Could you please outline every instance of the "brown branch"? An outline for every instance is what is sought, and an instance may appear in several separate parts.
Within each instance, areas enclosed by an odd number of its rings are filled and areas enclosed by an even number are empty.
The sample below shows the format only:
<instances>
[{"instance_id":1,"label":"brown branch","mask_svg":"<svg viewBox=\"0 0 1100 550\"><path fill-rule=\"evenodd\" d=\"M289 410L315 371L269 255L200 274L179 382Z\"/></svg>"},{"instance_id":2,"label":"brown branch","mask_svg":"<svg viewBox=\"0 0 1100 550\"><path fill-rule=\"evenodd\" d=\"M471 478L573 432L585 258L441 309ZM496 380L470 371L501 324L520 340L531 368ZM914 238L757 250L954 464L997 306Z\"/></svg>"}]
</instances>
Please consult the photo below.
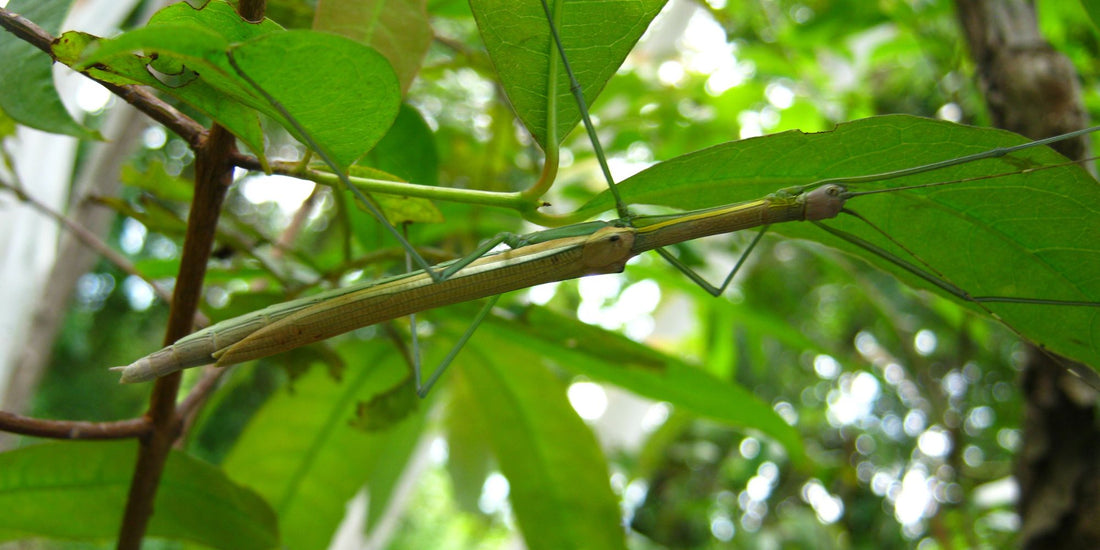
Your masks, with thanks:
<instances>
[{"instance_id":1,"label":"brown branch","mask_svg":"<svg viewBox=\"0 0 1100 550\"><path fill-rule=\"evenodd\" d=\"M29 20L4 8L0 8L0 26L7 30L25 42L30 44L49 55L53 56L51 48L54 38L46 31Z\"/></svg>"},{"instance_id":2,"label":"brown branch","mask_svg":"<svg viewBox=\"0 0 1100 550\"><path fill-rule=\"evenodd\" d=\"M198 307L203 278L211 251L222 202L231 181L232 165L227 161L234 142L233 136L221 126L215 125L196 152L196 184L180 266L164 343L168 345L189 333L192 319ZM181 377L179 372L158 379L155 383L147 416L153 424L152 434L142 440L131 486L117 548L139 550L152 511L152 506L166 459L173 443L181 432L182 424L175 405Z\"/></svg>"},{"instance_id":3,"label":"brown branch","mask_svg":"<svg viewBox=\"0 0 1100 550\"><path fill-rule=\"evenodd\" d=\"M147 90L137 86L122 86L102 81L92 76L82 73L89 78L96 81L143 113L164 126L185 140L192 149L197 149L206 136L206 129L200 124L157 97Z\"/></svg>"},{"instance_id":4,"label":"brown branch","mask_svg":"<svg viewBox=\"0 0 1100 550\"><path fill-rule=\"evenodd\" d=\"M166 346L190 332L191 320L197 310L202 283L214 240L222 203L232 179L233 165L230 160L235 148L235 137L222 126L214 124L196 149L195 190L165 340ZM150 436L142 439L117 545L118 550L139 550L149 521L161 474L173 443L182 432L182 419L175 406L182 374L178 372L158 379L155 383L149 409L146 414L154 427ZM237 11L252 22L263 18L264 0L242 0Z\"/></svg>"},{"instance_id":5,"label":"brown branch","mask_svg":"<svg viewBox=\"0 0 1100 550\"><path fill-rule=\"evenodd\" d=\"M147 436L152 427L146 418L140 418L111 422L91 422L38 419L0 411L0 431L31 436L58 439L87 440L122 439Z\"/></svg>"},{"instance_id":6,"label":"brown branch","mask_svg":"<svg viewBox=\"0 0 1100 550\"><path fill-rule=\"evenodd\" d=\"M200 381L180 404L177 413L186 425L185 429L192 423L199 409L216 386L219 379L228 371L224 368L207 369ZM266 0L244 0L239 4L238 13L245 19L251 21L259 21L263 19L266 6ZM232 145L234 139L219 126L214 126L214 132L222 131L228 136L230 146L223 148L222 152L225 156L221 160L227 186L231 179L233 168L236 164L235 159L241 156Z\"/></svg>"}]
</instances>

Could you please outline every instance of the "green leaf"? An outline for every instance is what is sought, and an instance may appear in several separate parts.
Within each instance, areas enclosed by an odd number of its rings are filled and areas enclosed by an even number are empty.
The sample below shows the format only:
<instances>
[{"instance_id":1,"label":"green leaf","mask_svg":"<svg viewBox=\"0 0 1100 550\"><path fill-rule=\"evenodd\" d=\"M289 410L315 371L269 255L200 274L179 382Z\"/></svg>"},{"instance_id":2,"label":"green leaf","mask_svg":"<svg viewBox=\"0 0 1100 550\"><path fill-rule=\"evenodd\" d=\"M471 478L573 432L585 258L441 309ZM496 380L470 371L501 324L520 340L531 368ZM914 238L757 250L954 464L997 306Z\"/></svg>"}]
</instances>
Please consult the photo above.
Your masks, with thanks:
<instances>
[{"instance_id":1,"label":"green leaf","mask_svg":"<svg viewBox=\"0 0 1100 550\"><path fill-rule=\"evenodd\" d=\"M345 37L310 31L290 31L283 33L269 34L233 47L230 52L239 69L282 105L341 169L345 169L375 145L386 133L396 117L400 104L400 89L395 75L387 60L373 49Z\"/></svg>"},{"instance_id":2,"label":"green leaf","mask_svg":"<svg viewBox=\"0 0 1100 550\"><path fill-rule=\"evenodd\" d=\"M377 193L370 196L376 201L377 205L386 215L389 222L395 226L404 223L441 223L444 219L442 214L432 201L421 198ZM401 177L372 167L353 165L349 171L349 176L364 178L392 181L406 181ZM373 229L377 227L377 221L371 216L364 216L363 219L367 227ZM353 201L360 210L366 213L366 209L357 201ZM328 171L326 166L323 170Z\"/></svg>"},{"instance_id":3,"label":"green leaf","mask_svg":"<svg viewBox=\"0 0 1100 550\"><path fill-rule=\"evenodd\" d=\"M1094 30L1100 29L1100 0L1080 0L1081 4L1088 14L1093 26Z\"/></svg>"},{"instance_id":4,"label":"green leaf","mask_svg":"<svg viewBox=\"0 0 1100 550\"><path fill-rule=\"evenodd\" d=\"M472 514L481 514L479 503L485 481L492 470L492 454L490 443L485 436L492 428L492 422L482 416L483 409L478 405L480 395L468 384L457 383L450 385L451 391L447 402L448 412L443 420L448 443L448 456L446 465L453 488L454 497L459 509Z\"/></svg>"},{"instance_id":5,"label":"green leaf","mask_svg":"<svg viewBox=\"0 0 1100 550\"><path fill-rule=\"evenodd\" d=\"M343 37L310 31L275 32L282 28L269 21L254 25L241 19L223 2L212 2L201 11L179 4L161 11L150 25L98 43L76 66L86 68L98 64L102 69L176 94L224 124L258 153L263 149L255 115L242 106L255 109L278 121L303 142L310 142L283 114L283 109L301 125L301 129L344 169L379 141L396 117L401 92L389 63L373 49ZM141 49L149 57L137 64L129 52ZM159 72L159 78L148 74L144 63ZM279 103L272 104L253 83Z\"/></svg>"},{"instance_id":6,"label":"green leaf","mask_svg":"<svg viewBox=\"0 0 1100 550\"><path fill-rule=\"evenodd\" d=\"M570 548L609 549L625 548L618 501L610 487L606 461L592 432L575 413L566 399L561 382L541 364L541 358L533 350L490 332L481 332L459 356L452 374L454 384L468 386L460 390L477 395L475 416L485 420L490 427L486 433L503 474L509 481L510 499L528 548L533 550Z\"/></svg>"},{"instance_id":7,"label":"green leaf","mask_svg":"<svg viewBox=\"0 0 1100 550\"><path fill-rule=\"evenodd\" d=\"M146 27L130 31L112 40L90 41L76 33L67 33L55 50L60 59L71 59L83 52L83 58L75 67L85 67L95 76L121 84L138 83L154 87L192 105L228 129L243 142L263 161L264 157L263 136L255 108L281 121L277 113L240 80L226 61L225 52L227 45L284 29L267 18L259 23L250 23L240 18L233 7L222 1L211 1L201 9L195 9L183 1L156 12ZM147 57L136 57L129 54L135 50L143 50ZM236 101L227 100L227 94Z\"/></svg>"},{"instance_id":8,"label":"green leaf","mask_svg":"<svg viewBox=\"0 0 1100 550\"><path fill-rule=\"evenodd\" d=\"M419 69L434 36L427 15L426 0L322 0L318 2L313 28L319 31L327 31L342 35L370 46L386 57L392 65L399 80L402 92L407 91Z\"/></svg>"},{"instance_id":9,"label":"green leaf","mask_svg":"<svg viewBox=\"0 0 1100 550\"><path fill-rule=\"evenodd\" d=\"M229 43L242 42L271 32L282 31L282 26L267 18L257 23L244 20L231 5L223 0L212 0L197 10L185 2L172 4L160 10L151 17L147 27L181 24L191 24L212 30Z\"/></svg>"},{"instance_id":10,"label":"green leaf","mask_svg":"<svg viewBox=\"0 0 1100 550\"><path fill-rule=\"evenodd\" d=\"M13 135L15 132L15 121L8 116L7 113L0 109L0 139Z\"/></svg>"},{"instance_id":11,"label":"green leaf","mask_svg":"<svg viewBox=\"0 0 1100 550\"><path fill-rule=\"evenodd\" d=\"M364 158L363 163L397 176L408 182L427 185L438 185L439 162L433 133L417 109L404 103L393 125L382 139Z\"/></svg>"},{"instance_id":12,"label":"green leaf","mask_svg":"<svg viewBox=\"0 0 1100 550\"><path fill-rule=\"evenodd\" d=\"M1100 186L1085 171L1048 148L1035 148L1008 155L873 184L847 185L854 191L978 177L986 178L957 184L851 198L846 205L877 225L905 248L890 242L860 220L844 214L824 224L854 234L925 270L927 266L970 295L1100 302L1100 239ZM628 204L642 203L692 209L760 198L780 189L830 178L872 174L922 165L1028 141L1012 133L905 116L886 116L839 125L834 131L815 134L791 132L725 144L657 164L625 181L619 188ZM1100 308L1057 305L987 303L979 306L958 299L879 256L844 241L807 222L773 225L774 232L820 242L843 250L895 275L914 287L933 290L984 314L993 314L1020 335L1057 353L1100 369ZM603 194L581 210L593 214L611 206Z\"/></svg>"},{"instance_id":13,"label":"green leaf","mask_svg":"<svg viewBox=\"0 0 1100 550\"><path fill-rule=\"evenodd\" d=\"M390 490L383 478L408 456L410 438L415 440L422 427L423 415L420 411L385 429L367 432L352 426L359 405L403 382L409 371L389 345L376 342L348 341L340 349L340 355L347 364L346 381L333 380L323 369L313 368L295 380L290 387L271 398L251 421L226 460L225 469L235 479L265 496L275 509L287 548L325 548L344 515L346 503L370 480L378 480L370 488L372 495L386 496Z\"/></svg>"},{"instance_id":14,"label":"green leaf","mask_svg":"<svg viewBox=\"0 0 1100 550\"><path fill-rule=\"evenodd\" d=\"M758 430L783 445L796 463L805 463L805 454L799 433L781 418L768 404L761 401L745 388L716 378L702 369L685 364L620 335L556 314L545 308L531 307L518 319L506 321L493 317L486 321L493 324L492 337L533 352L559 366L595 379L608 382L654 400L665 401L698 414L736 426ZM563 342L562 335L569 335Z\"/></svg>"},{"instance_id":15,"label":"green leaf","mask_svg":"<svg viewBox=\"0 0 1100 550\"><path fill-rule=\"evenodd\" d=\"M103 139L97 132L85 128L74 120L63 105L54 85L50 56L9 32L0 33L0 95L0 109L18 123L47 132L70 135L82 139ZM12 0L5 9L19 14L34 22L48 32L56 34L71 4L71 0Z\"/></svg>"},{"instance_id":16,"label":"green leaf","mask_svg":"<svg viewBox=\"0 0 1100 550\"><path fill-rule=\"evenodd\" d=\"M366 473L369 506L366 524L368 529L374 528L389 506L392 497L406 467L410 462L423 433L426 418L424 414L417 414L399 429L395 429L385 439L385 452L378 453L373 461L369 463ZM414 393L410 391L412 399L418 399Z\"/></svg>"},{"instance_id":17,"label":"green leaf","mask_svg":"<svg viewBox=\"0 0 1100 550\"><path fill-rule=\"evenodd\" d=\"M77 539L110 539L117 535L137 455L136 442L71 442L42 444L0 454L0 507L6 512L0 516L0 541L34 537ZM221 470L182 453L172 452L161 479L148 532L150 536L192 541L216 548L262 550L279 546L274 514L260 497L228 480Z\"/></svg>"},{"instance_id":18,"label":"green leaf","mask_svg":"<svg viewBox=\"0 0 1100 550\"><path fill-rule=\"evenodd\" d=\"M559 144L580 120L580 112L570 91L570 84L561 63L561 58L551 38L550 28L541 4L534 1L516 2L512 0L469 0L481 34L505 90L517 114L537 142L545 149ZM552 10L560 11L556 24L571 67L582 87L586 103L590 106L667 0L642 0L635 2L603 0L580 2L548 0Z\"/></svg>"}]
</instances>

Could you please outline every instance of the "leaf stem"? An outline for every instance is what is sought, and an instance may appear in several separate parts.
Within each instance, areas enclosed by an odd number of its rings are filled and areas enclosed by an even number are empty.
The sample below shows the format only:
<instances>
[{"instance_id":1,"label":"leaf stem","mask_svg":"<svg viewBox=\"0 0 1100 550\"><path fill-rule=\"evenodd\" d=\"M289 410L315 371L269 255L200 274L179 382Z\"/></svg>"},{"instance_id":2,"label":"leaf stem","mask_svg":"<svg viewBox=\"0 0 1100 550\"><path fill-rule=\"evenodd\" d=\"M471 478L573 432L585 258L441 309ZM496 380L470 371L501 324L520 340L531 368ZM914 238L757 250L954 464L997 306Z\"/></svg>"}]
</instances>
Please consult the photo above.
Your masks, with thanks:
<instances>
[{"instance_id":1,"label":"leaf stem","mask_svg":"<svg viewBox=\"0 0 1100 550\"><path fill-rule=\"evenodd\" d=\"M521 211L532 207L531 200L526 197L526 192L496 192L468 189L461 189L351 176L347 176L349 182L358 189L369 192L471 204L512 209ZM314 169L310 169L293 175L324 185L336 188L341 186L341 178L332 172ZM273 167L273 173L283 173L277 162Z\"/></svg>"}]
</instances>

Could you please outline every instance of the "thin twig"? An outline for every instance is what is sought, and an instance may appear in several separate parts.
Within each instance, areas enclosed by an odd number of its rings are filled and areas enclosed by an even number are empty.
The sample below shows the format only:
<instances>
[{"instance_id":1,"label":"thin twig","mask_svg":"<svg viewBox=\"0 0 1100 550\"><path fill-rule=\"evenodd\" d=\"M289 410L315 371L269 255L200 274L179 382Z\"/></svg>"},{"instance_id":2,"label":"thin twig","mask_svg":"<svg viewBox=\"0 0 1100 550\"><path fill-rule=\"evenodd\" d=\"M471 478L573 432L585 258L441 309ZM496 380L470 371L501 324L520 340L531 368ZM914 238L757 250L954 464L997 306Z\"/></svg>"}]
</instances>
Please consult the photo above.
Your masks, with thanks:
<instances>
[{"instance_id":1,"label":"thin twig","mask_svg":"<svg viewBox=\"0 0 1100 550\"><path fill-rule=\"evenodd\" d=\"M218 387L218 382L230 369L208 366L204 371L202 377L178 406L177 413L183 420L183 427L179 441L182 442L188 435L200 410L214 390Z\"/></svg>"},{"instance_id":2,"label":"thin twig","mask_svg":"<svg viewBox=\"0 0 1100 550\"><path fill-rule=\"evenodd\" d=\"M140 418L111 422L96 422L74 421L39 419L0 411L0 431L37 437L60 439L85 440L123 439L146 436L153 427L147 419Z\"/></svg>"},{"instance_id":3,"label":"thin twig","mask_svg":"<svg viewBox=\"0 0 1100 550\"><path fill-rule=\"evenodd\" d=\"M177 410L180 415L186 418L197 413L200 408L214 388L216 388L218 382L230 369L222 367L208 367L204 371L201 379L195 385L188 394L181 402Z\"/></svg>"},{"instance_id":4,"label":"thin twig","mask_svg":"<svg viewBox=\"0 0 1100 550\"><path fill-rule=\"evenodd\" d=\"M196 149L195 190L165 340L166 346L190 332L190 321L197 310L203 279L215 237L217 223L226 193L232 181L233 165L229 160L235 149L235 137L222 126L214 124ZM180 372L156 380L147 415L153 426L151 436L142 439L117 545L118 550L139 550L150 518L161 475L172 445L182 431L182 418L175 407L181 378ZM261 21L265 4L264 0L241 0L237 12L250 21Z\"/></svg>"},{"instance_id":5,"label":"thin twig","mask_svg":"<svg viewBox=\"0 0 1100 550\"><path fill-rule=\"evenodd\" d=\"M29 195L25 191L1 180L0 187L9 190L21 201L53 220L69 231L80 241L85 245L100 254L111 263L127 274L140 278L152 287L157 296L166 302L170 302L172 296L154 281L136 269L133 263L112 248L87 229ZM204 325L208 323L204 318L199 321Z\"/></svg>"},{"instance_id":6,"label":"thin twig","mask_svg":"<svg viewBox=\"0 0 1100 550\"><path fill-rule=\"evenodd\" d=\"M222 204L232 176L232 167L227 161L234 144L233 136L221 126L215 125L208 134L209 139L196 150L196 185L176 284L164 344L169 345L190 332L190 320L197 310L204 277ZM150 436L142 439L117 546L118 550L138 550L153 511L152 506L169 451L182 430L182 420L175 409L181 376L175 373L156 380L147 416L154 426Z\"/></svg>"}]
</instances>

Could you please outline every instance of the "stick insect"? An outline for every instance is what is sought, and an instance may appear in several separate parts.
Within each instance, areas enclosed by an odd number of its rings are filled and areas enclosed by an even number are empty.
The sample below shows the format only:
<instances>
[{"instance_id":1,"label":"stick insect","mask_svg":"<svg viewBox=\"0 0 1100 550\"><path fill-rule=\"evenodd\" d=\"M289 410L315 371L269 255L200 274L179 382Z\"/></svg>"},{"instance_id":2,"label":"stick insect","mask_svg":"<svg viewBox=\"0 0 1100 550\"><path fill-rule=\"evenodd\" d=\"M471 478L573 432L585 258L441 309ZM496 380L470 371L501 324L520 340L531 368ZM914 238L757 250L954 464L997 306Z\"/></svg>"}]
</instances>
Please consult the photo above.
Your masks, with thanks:
<instances>
[{"instance_id":1,"label":"stick insect","mask_svg":"<svg viewBox=\"0 0 1100 550\"><path fill-rule=\"evenodd\" d=\"M626 207L612 178L560 39L547 4L543 2L553 39L620 217L613 221L583 223L523 236L503 235L484 244L464 259L433 267L420 260L421 270L400 276L361 284L278 305L223 322L188 337L126 367L121 367L124 382L140 382L174 371L215 361L220 367L258 358L334 336L352 329L445 305L490 296L540 283L588 275L621 271L628 258L653 248L715 297L726 289L748 253L771 224L797 220L821 221L840 214L847 199L858 195L845 185L896 178L1012 153L1096 130L1090 129L1046 140L993 150L910 169L854 178L835 179L782 190L755 201L664 216L635 216ZM700 237L756 227L761 229L736 266L719 286L713 286L660 247ZM1100 304L1088 301L972 296L934 273L853 236L837 234L955 296L974 303L1017 302L1065 307L1096 307ZM420 382L419 364L414 364L419 395L424 396L494 304L492 299L478 314L470 328L425 384ZM350 189L354 188L300 125L298 131ZM485 256L490 249L502 243L513 247L511 251ZM254 82L250 83L278 108L282 106ZM283 110L287 120L295 120ZM367 205L366 197L356 196Z\"/></svg>"}]
</instances>

